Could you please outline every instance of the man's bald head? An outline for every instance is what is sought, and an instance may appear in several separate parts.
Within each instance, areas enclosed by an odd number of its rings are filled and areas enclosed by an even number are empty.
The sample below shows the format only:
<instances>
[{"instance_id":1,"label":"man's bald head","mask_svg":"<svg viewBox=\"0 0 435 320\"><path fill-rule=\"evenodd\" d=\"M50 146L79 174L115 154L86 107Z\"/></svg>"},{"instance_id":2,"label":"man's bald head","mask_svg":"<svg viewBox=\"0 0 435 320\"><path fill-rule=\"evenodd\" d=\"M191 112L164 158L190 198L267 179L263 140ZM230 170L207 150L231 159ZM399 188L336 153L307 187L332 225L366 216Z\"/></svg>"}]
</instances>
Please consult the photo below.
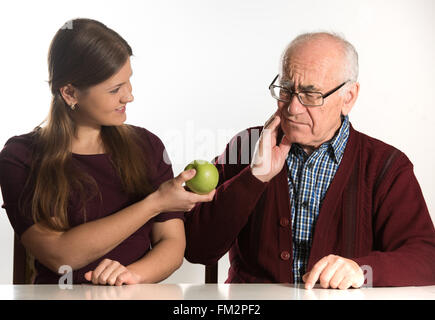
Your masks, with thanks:
<instances>
[{"instance_id":1,"label":"man's bald head","mask_svg":"<svg viewBox=\"0 0 435 320\"><path fill-rule=\"evenodd\" d=\"M358 55L353 45L337 34L325 32L318 32L314 33L305 33L298 36L289 44L283 54L281 63L282 69L281 71L283 76L289 74L289 64L291 56L297 51L300 52L310 53L315 59L317 54L319 58L335 60L340 70L339 74L337 76L339 81L351 80L353 82L357 81L358 75Z\"/></svg>"}]
</instances>

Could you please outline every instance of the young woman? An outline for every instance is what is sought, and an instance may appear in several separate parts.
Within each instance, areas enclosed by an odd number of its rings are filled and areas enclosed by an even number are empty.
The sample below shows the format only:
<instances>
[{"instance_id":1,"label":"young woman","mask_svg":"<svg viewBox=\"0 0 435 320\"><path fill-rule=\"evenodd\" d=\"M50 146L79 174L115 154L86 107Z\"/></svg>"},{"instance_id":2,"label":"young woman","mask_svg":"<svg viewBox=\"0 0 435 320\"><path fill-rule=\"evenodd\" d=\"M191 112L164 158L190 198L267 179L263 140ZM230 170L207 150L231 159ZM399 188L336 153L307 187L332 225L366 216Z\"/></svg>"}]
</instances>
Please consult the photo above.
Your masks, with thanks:
<instances>
[{"instance_id":1,"label":"young woman","mask_svg":"<svg viewBox=\"0 0 435 320\"><path fill-rule=\"evenodd\" d=\"M60 266L67 265L73 269L73 283L87 283L115 285L160 282L182 265L185 247L183 211L188 211L198 202L211 201L215 192L201 196L184 190L183 183L196 175L194 170L183 172L174 179L171 165L164 158L165 149L160 139L146 129L126 124L126 105L133 100L130 78L132 74L130 59L133 50L123 38L100 22L88 19L74 19L57 32L50 45L48 57L49 83L52 94L51 107L44 126L37 126L32 132L10 138L0 154L0 182L5 208L12 226L24 245L35 258L36 277L34 283L58 283Z\"/></svg>"}]
</instances>

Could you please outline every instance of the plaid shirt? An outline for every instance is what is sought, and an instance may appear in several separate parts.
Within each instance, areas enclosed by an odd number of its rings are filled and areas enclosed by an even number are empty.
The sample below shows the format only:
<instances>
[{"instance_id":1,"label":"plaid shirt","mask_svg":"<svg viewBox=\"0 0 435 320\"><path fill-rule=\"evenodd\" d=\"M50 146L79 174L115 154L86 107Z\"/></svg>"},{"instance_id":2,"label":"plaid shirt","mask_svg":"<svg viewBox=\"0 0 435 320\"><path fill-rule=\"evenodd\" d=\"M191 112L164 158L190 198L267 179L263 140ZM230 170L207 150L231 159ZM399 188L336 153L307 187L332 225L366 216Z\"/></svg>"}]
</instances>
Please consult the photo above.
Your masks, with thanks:
<instances>
[{"instance_id":1,"label":"plaid shirt","mask_svg":"<svg viewBox=\"0 0 435 320\"><path fill-rule=\"evenodd\" d=\"M324 197L341 161L348 138L349 134L349 121L348 116L343 118L341 127L337 134L329 141L324 143L309 156L305 152L299 144L293 144L287 158L287 162L289 170L288 181L289 191L291 204L293 256L293 265L294 283L302 283L302 277L306 272L307 265L314 232L315 224L317 220Z\"/></svg>"}]
</instances>

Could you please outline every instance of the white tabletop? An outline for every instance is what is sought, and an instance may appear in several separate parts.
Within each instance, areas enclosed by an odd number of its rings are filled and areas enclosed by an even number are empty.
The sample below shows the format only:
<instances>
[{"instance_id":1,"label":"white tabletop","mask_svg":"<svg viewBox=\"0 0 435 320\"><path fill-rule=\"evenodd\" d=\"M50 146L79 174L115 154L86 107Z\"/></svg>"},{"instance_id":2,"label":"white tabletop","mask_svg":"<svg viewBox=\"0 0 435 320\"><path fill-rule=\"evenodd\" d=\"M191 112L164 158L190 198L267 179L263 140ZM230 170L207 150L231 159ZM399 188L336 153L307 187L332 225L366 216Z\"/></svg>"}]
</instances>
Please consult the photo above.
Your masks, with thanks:
<instances>
[{"instance_id":1,"label":"white tabletop","mask_svg":"<svg viewBox=\"0 0 435 320\"><path fill-rule=\"evenodd\" d=\"M310 290L305 290L302 286L287 284L141 284L117 287L86 285L75 285L70 289L63 289L56 285L0 285L0 300L110 300L114 299L127 300L343 300L405 300L435 300L435 286L411 287L366 288L341 290L316 287Z\"/></svg>"}]
</instances>

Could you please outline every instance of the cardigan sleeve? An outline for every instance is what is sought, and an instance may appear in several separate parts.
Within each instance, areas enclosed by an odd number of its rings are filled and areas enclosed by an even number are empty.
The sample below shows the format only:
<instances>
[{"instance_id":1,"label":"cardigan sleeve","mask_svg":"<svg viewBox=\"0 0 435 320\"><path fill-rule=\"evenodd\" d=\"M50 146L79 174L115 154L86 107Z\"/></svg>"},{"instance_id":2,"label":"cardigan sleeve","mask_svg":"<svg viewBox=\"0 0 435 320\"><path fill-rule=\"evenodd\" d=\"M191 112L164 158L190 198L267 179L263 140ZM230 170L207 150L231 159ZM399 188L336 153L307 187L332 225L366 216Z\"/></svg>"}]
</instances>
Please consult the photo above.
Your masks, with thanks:
<instances>
[{"instance_id":1,"label":"cardigan sleeve","mask_svg":"<svg viewBox=\"0 0 435 320\"><path fill-rule=\"evenodd\" d=\"M185 256L188 261L208 265L216 263L230 248L245 225L257 202L267 185L252 175L249 164L255 143L253 139L260 130L254 127L237 134L227 145L224 152L213 160L219 172L219 181L214 199L210 202L197 204L193 210L185 214L186 242L187 242Z\"/></svg>"},{"instance_id":2,"label":"cardigan sleeve","mask_svg":"<svg viewBox=\"0 0 435 320\"><path fill-rule=\"evenodd\" d=\"M374 241L374 249L366 256L352 259L361 265L371 266L373 286L398 286L421 285L435 285L435 235L434 226L430 216L419 184L414 174L412 164L403 153L392 166L379 186L378 191L375 195L375 204L373 221Z\"/></svg>"}]
</instances>

